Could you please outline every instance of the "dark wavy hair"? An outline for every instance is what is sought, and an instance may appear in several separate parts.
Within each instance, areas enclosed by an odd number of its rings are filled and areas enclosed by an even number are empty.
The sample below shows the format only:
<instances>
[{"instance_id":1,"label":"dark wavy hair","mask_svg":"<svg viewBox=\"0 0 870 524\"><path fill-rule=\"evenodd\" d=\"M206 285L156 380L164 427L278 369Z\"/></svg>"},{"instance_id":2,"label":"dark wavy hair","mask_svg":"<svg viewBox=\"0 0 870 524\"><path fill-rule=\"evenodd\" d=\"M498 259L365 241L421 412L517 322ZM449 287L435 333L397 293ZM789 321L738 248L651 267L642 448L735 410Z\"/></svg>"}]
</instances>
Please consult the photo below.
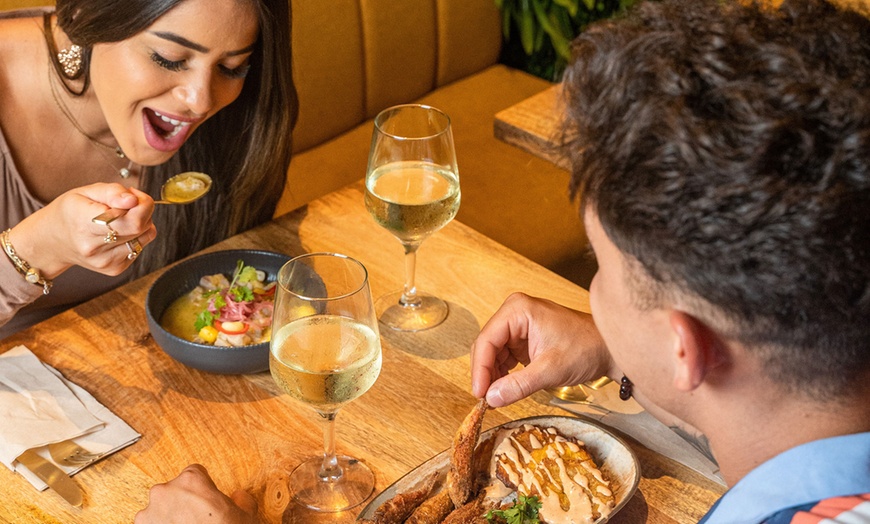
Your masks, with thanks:
<instances>
[{"instance_id":1,"label":"dark wavy hair","mask_svg":"<svg viewBox=\"0 0 870 524\"><path fill-rule=\"evenodd\" d=\"M564 77L568 110L565 131L572 162L572 193L596 213L606 234L631 262L638 305L653 308L678 297L697 306L694 312L757 352L770 376L792 391L848 393L850 382L870 374L870 102L870 20L856 12L836 7L824 0L786 0L778 8L721 0L667 0L644 3L624 18L597 25L580 36L574 46L575 60Z\"/></svg>"},{"instance_id":2,"label":"dark wavy hair","mask_svg":"<svg viewBox=\"0 0 870 524\"><path fill-rule=\"evenodd\" d=\"M141 188L154 197L159 197L161 184L170 176L186 171L200 171L210 174L214 181L213 189L202 200L183 206L157 206L153 219L158 229L158 239L145 250L133 266L139 275L146 273L272 218L285 184L291 153L291 132L297 118L298 104L291 68L291 21L289 0L248 0L256 7L259 23L259 36L241 94L235 101L205 122L170 160L162 165L143 168ZM89 88L88 66L93 44L125 40L149 27L154 21L184 0L56 0L57 22L73 43L83 46L83 92ZM56 71L64 78L50 30L45 32Z\"/></svg>"}]
</instances>

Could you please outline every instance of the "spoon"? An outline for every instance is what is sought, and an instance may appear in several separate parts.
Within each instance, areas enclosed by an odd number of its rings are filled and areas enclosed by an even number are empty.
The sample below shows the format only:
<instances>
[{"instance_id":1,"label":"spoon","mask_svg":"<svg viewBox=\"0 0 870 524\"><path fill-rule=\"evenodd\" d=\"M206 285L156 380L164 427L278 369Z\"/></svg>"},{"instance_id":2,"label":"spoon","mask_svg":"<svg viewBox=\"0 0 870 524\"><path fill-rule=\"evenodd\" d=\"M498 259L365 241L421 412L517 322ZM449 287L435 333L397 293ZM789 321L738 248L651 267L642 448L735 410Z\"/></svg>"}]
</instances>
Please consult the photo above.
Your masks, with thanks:
<instances>
[{"instance_id":1,"label":"spoon","mask_svg":"<svg viewBox=\"0 0 870 524\"><path fill-rule=\"evenodd\" d=\"M170 178L161 186L161 199L154 202L156 204L185 204L190 203L204 196L210 189L212 185L212 180L210 176L204 173L196 172L184 172ZM111 209L93 218L92 222L103 225L107 225L126 214L129 210L119 209Z\"/></svg>"}]
</instances>

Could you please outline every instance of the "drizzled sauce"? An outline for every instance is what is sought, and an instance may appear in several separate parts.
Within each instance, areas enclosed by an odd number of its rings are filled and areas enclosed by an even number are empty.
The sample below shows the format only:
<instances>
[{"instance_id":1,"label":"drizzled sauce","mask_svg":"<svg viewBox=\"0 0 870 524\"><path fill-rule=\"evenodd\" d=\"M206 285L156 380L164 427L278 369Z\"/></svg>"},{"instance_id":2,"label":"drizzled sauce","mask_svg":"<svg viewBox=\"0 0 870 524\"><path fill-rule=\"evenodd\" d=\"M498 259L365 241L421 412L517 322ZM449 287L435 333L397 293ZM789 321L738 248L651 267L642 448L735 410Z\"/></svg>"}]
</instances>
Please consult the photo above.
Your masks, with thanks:
<instances>
[{"instance_id":1,"label":"drizzled sauce","mask_svg":"<svg viewBox=\"0 0 870 524\"><path fill-rule=\"evenodd\" d=\"M542 504L539 516L543 522L550 524L589 524L612 511L614 498L610 485L580 442L568 439L560 434L553 428L542 428L529 425L516 429L502 429L496 436L490 472L493 482L487 490L487 498L502 498L512 491L508 486L516 486L516 491L528 495L537 495Z\"/></svg>"}]
</instances>

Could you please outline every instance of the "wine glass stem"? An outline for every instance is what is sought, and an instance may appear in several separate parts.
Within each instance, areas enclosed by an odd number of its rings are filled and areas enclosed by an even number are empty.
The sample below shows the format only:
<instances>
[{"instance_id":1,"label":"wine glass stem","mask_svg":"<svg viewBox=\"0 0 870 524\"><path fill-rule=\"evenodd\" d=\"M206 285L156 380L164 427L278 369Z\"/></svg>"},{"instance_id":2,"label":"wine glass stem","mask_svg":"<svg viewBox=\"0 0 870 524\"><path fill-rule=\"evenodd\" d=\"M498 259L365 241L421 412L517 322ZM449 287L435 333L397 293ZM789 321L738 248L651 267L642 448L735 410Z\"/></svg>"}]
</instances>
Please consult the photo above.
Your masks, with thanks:
<instances>
[{"instance_id":1,"label":"wine glass stem","mask_svg":"<svg viewBox=\"0 0 870 524\"><path fill-rule=\"evenodd\" d=\"M405 270L405 282L400 302L402 306L411 307L419 305L421 301L418 297L415 282L416 253L420 243L403 243L405 254L404 258Z\"/></svg>"},{"instance_id":2,"label":"wine glass stem","mask_svg":"<svg viewBox=\"0 0 870 524\"><path fill-rule=\"evenodd\" d=\"M324 456L322 465L318 474L321 480L325 482L334 482L340 479L343 472L337 461L335 447L335 419L338 413L334 411L329 413L318 412L320 416L324 419Z\"/></svg>"}]
</instances>

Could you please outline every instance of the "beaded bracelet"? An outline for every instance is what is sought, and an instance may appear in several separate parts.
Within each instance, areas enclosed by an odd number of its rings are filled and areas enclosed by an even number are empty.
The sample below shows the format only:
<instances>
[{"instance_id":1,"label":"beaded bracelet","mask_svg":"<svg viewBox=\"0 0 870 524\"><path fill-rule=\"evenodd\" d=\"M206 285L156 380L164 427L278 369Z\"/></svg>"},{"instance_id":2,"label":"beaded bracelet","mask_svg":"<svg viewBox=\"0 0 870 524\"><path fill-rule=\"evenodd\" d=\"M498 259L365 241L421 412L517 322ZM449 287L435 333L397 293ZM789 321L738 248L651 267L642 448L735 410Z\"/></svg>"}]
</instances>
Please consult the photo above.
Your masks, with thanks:
<instances>
[{"instance_id":1,"label":"beaded bracelet","mask_svg":"<svg viewBox=\"0 0 870 524\"><path fill-rule=\"evenodd\" d=\"M41 276L38 269L32 267L17 255L9 239L10 230L6 229L0 237L5 253L10 259L18 272L23 275L26 281L33 284L43 286L43 295L48 295L53 284L52 281Z\"/></svg>"}]
</instances>

